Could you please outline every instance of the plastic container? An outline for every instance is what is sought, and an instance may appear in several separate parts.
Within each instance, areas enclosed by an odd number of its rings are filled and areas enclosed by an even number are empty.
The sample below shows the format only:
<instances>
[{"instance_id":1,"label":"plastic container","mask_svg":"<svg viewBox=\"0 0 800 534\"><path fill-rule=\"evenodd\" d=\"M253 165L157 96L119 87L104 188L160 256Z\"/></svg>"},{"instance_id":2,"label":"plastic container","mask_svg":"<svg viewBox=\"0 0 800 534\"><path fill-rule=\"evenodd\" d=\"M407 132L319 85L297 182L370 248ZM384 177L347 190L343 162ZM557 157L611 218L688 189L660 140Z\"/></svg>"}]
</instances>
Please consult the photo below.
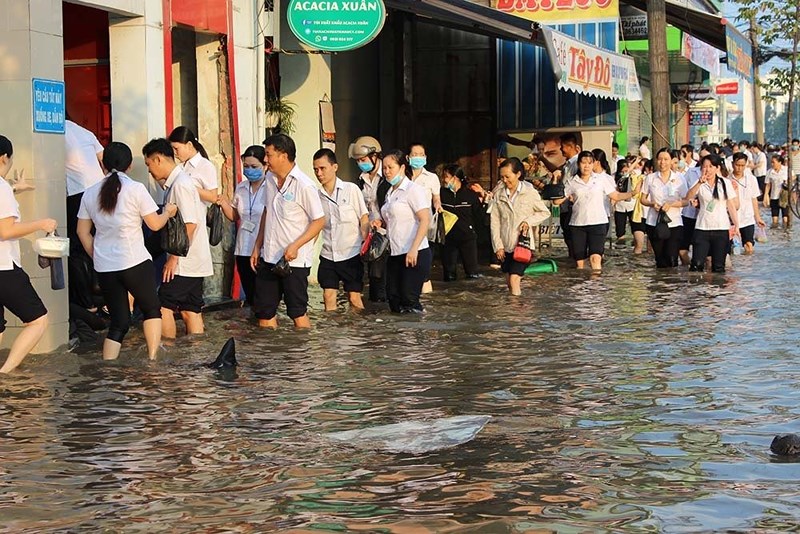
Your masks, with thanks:
<instances>
[{"instance_id":1,"label":"plastic container","mask_svg":"<svg viewBox=\"0 0 800 534\"><path fill-rule=\"evenodd\" d=\"M33 246L34 251L39 255L46 258L56 259L70 256L69 255L70 240L66 237L54 236L49 236L37 239L34 243Z\"/></svg>"},{"instance_id":2,"label":"plastic container","mask_svg":"<svg viewBox=\"0 0 800 534\"><path fill-rule=\"evenodd\" d=\"M525 270L524 273L527 275L532 275L554 273L558 272L557 264L554 260L550 259L540 259L530 264Z\"/></svg>"},{"instance_id":3,"label":"plastic container","mask_svg":"<svg viewBox=\"0 0 800 534\"><path fill-rule=\"evenodd\" d=\"M735 235L731 242L731 248L732 254L737 255L741 255L743 252L743 247L742 242L740 236Z\"/></svg>"}]
</instances>

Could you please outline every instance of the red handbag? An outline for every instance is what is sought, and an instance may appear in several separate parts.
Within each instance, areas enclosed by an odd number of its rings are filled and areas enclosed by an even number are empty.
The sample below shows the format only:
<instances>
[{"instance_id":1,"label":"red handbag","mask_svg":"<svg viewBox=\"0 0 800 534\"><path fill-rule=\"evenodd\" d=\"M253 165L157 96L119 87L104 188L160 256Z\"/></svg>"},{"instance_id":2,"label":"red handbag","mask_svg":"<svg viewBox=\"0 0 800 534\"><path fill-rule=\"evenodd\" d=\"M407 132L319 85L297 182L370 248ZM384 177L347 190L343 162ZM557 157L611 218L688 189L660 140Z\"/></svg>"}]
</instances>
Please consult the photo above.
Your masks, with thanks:
<instances>
[{"instance_id":1,"label":"red handbag","mask_svg":"<svg viewBox=\"0 0 800 534\"><path fill-rule=\"evenodd\" d=\"M520 232L518 239L518 242L513 251L513 260L520 263L529 264L533 262L533 253L531 246L530 237L524 233Z\"/></svg>"},{"instance_id":2,"label":"red handbag","mask_svg":"<svg viewBox=\"0 0 800 534\"><path fill-rule=\"evenodd\" d=\"M375 230L373 228L368 234L362 245L360 252L360 256L365 259L370 248L373 238Z\"/></svg>"}]
</instances>

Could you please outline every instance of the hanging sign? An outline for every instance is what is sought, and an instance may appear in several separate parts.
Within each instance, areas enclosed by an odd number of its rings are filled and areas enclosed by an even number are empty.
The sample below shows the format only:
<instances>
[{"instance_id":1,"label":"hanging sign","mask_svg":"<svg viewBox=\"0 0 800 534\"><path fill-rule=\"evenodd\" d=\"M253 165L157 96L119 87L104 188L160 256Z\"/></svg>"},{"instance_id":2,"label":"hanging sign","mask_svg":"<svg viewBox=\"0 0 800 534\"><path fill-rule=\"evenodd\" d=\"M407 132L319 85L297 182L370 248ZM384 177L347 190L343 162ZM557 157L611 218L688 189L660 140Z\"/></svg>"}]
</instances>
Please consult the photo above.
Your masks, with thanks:
<instances>
[{"instance_id":1,"label":"hanging sign","mask_svg":"<svg viewBox=\"0 0 800 534\"><path fill-rule=\"evenodd\" d=\"M352 50L368 44L378 35L382 28L386 17L386 9L383 0L290 0L287 11L287 18L290 29L301 42L313 48L324 51L336 52Z\"/></svg>"},{"instance_id":2,"label":"hanging sign","mask_svg":"<svg viewBox=\"0 0 800 534\"><path fill-rule=\"evenodd\" d=\"M695 126L708 126L713 124L713 111L709 110L699 110L697 111L690 111L689 120L689 124Z\"/></svg>"},{"instance_id":3,"label":"hanging sign","mask_svg":"<svg viewBox=\"0 0 800 534\"><path fill-rule=\"evenodd\" d=\"M33 131L43 133L58 133L63 134L65 130L65 85L63 81L32 78L32 97Z\"/></svg>"},{"instance_id":4,"label":"hanging sign","mask_svg":"<svg viewBox=\"0 0 800 534\"><path fill-rule=\"evenodd\" d=\"M624 40L629 40L648 39L648 29L647 14L635 14L637 15L621 16L621 32Z\"/></svg>"},{"instance_id":5,"label":"hanging sign","mask_svg":"<svg viewBox=\"0 0 800 534\"><path fill-rule=\"evenodd\" d=\"M567 35L547 27L543 27L546 48L560 89L574 91L581 94L626 101L642 101L642 96L633 58L604 50L575 39Z\"/></svg>"},{"instance_id":6,"label":"hanging sign","mask_svg":"<svg viewBox=\"0 0 800 534\"><path fill-rule=\"evenodd\" d=\"M714 91L716 95L735 95L739 93L739 83L736 79L729 81L721 81L714 87Z\"/></svg>"},{"instance_id":7,"label":"hanging sign","mask_svg":"<svg viewBox=\"0 0 800 534\"><path fill-rule=\"evenodd\" d=\"M491 4L495 9L523 18L547 24L572 23L586 21L609 20L616 20L619 16L619 0L491 0Z\"/></svg>"},{"instance_id":8,"label":"hanging sign","mask_svg":"<svg viewBox=\"0 0 800 534\"><path fill-rule=\"evenodd\" d=\"M743 34L732 28L730 24L726 24L726 41L727 63L728 69L732 72L738 75L747 81L752 82L754 77L754 73L752 55L752 48L751 44Z\"/></svg>"},{"instance_id":9,"label":"hanging sign","mask_svg":"<svg viewBox=\"0 0 800 534\"><path fill-rule=\"evenodd\" d=\"M682 41L681 54L682 56L711 74L713 78L718 78L720 73L720 55L719 51L715 48L684 32Z\"/></svg>"}]
</instances>

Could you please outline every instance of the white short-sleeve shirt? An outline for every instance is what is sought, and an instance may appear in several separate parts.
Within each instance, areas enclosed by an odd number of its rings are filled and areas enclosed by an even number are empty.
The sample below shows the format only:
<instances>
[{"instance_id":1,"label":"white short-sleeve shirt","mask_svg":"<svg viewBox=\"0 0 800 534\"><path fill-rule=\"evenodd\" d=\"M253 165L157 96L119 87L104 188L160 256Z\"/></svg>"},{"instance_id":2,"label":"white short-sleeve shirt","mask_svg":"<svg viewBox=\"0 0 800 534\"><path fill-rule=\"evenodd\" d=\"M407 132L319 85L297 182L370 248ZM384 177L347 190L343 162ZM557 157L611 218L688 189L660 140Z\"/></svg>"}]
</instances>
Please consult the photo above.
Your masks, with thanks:
<instances>
[{"instance_id":1,"label":"white short-sleeve shirt","mask_svg":"<svg viewBox=\"0 0 800 534\"><path fill-rule=\"evenodd\" d=\"M370 180L370 173L361 173L360 178L363 185L362 193L369 213L369 220L372 221L381 219L380 214L380 209L377 198L377 190L380 183L380 178L382 174L382 162L378 161L377 164L377 171L375 175L374 180Z\"/></svg>"},{"instance_id":2,"label":"white short-sleeve shirt","mask_svg":"<svg viewBox=\"0 0 800 534\"><path fill-rule=\"evenodd\" d=\"M97 272L109 272L120 271L136 266L151 258L144 244L142 229L142 218L156 212L158 208L144 185L131 179L123 173L117 172L121 185L114 211L110 213L101 210L99 204L100 192L105 180L87 189L82 197L78 218L92 221L96 230L94 241L94 265Z\"/></svg>"},{"instance_id":3,"label":"white short-sleeve shirt","mask_svg":"<svg viewBox=\"0 0 800 534\"><path fill-rule=\"evenodd\" d=\"M265 227L262 257L267 263L276 264L284 254L287 247L301 236L307 229L311 222L325 216L317 189L317 184L295 165L286 178L282 188L278 188L277 178L271 171L266 175L265 200L266 217L264 221ZM296 259L290 262L292 267L308 268L312 265L315 240L312 239L300 248Z\"/></svg>"},{"instance_id":4,"label":"white short-sleeve shirt","mask_svg":"<svg viewBox=\"0 0 800 534\"><path fill-rule=\"evenodd\" d=\"M642 195L647 195L650 201L662 205L667 202L671 203L676 201L683 200L688 191L685 179L683 175L675 172L671 172L666 184L663 180L660 172L656 172L647 176L644 180L642 188ZM671 228L683 225L682 216L682 208L678 206L669 208L667 214L671 221L668 225ZM656 226L658 221L658 212L654 209L648 210L646 224L652 226Z\"/></svg>"},{"instance_id":5,"label":"white short-sleeve shirt","mask_svg":"<svg viewBox=\"0 0 800 534\"><path fill-rule=\"evenodd\" d=\"M749 170L745 170L744 177L740 180L731 175L732 182L737 186L737 194L740 200L740 204L737 213L740 228L750 226L755 224L755 213L753 203L753 199L757 199L761 193L756 178Z\"/></svg>"},{"instance_id":6,"label":"white short-sleeve shirt","mask_svg":"<svg viewBox=\"0 0 800 534\"><path fill-rule=\"evenodd\" d=\"M191 177L177 165L169 176L165 184L165 203L176 203L185 223L191 223L196 225L194 236L190 236L191 244L186 257L178 257L178 264L175 274L184 277L204 277L213 275L213 266L206 222L206 207L200 198L195 184Z\"/></svg>"},{"instance_id":7,"label":"white short-sleeve shirt","mask_svg":"<svg viewBox=\"0 0 800 534\"><path fill-rule=\"evenodd\" d=\"M194 182L196 187L205 190L218 190L218 178L216 169L211 161L205 158L198 152L183 164L183 170L191 177ZM207 206L211 204L207 202L203 203Z\"/></svg>"},{"instance_id":8,"label":"white short-sleeve shirt","mask_svg":"<svg viewBox=\"0 0 800 534\"><path fill-rule=\"evenodd\" d=\"M67 195L71 196L81 193L104 178L104 174L98 159L98 154L103 151L103 147L92 132L66 119L65 124L65 167Z\"/></svg>"},{"instance_id":9,"label":"white short-sleeve shirt","mask_svg":"<svg viewBox=\"0 0 800 534\"><path fill-rule=\"evenodd\" d=\"M753 171L756 177L765 177L767 170L767 155L762 151L760 151L753 157L754 161L755 167Z\"/></svg>"},{"instance_id":10,"label":"white short-sleeve shirt","mask_svg":"<svg viewBox=\"0 0 800 534\"><path fill-rule=\"evenodd\" d=\"M421 172L417 177L413 179L414 183L421 186L425 189L429 204L432 205L432 196L440 196L440 182L438 176L424 168L423 168Z\"/></svg>"},{"instance_id":11,"label":"white short-sleeve shirt","mask_svg":"<svg viewBox=\"0 0 800 534\"><path fill-rule=\"evenodd\" d=\"M577 175L565 183L565 195L574 197L570 222L570 226L586 226L600 224L607 224L609 220L606 204L608 195L615 191L615 185L602 174L593 174L586 183Z\"/></svg>"},{"instance_id":12,"label":"white short-sleeve shirt","mask_svg":"<svg viewBox=\"0 0 800 534\"><path fill-rule=\"evenodd\" d=\"M404 177L396 189L392 187L387 194L386 202L381 209L382 218L385 222L390 242L391 256L403 255L409 252L420 224L415 214L422 209L430 209L430 201L424 188ZM427 236L423 238L417 250L422 250L429 247Z\"/></svg>"},{"instance_id":13,"label":"white short-sleeve shirt","mask_svg":"<svg viewBox=\"0 0 800 534\"><path fill-rule=\"evenodd\" d=\"M321 257L336 262L347 260L359 254L362 242L361 226L360 222L362 217L368 214L362 193L355 184L342 181L338 176L335 180L334 191L329 195L323 188L319 189L320 200L326 218L322 233L323 240L321 251Z\"/></svg>"},{"instance_id":14,"label":"white short-sleeve shirt","mask_svg":"<svg viewBox=\"0 0 800 534\"><path fill-rule=\"evenodd\" d=\"M787 167L783 166L777 171L772 168L770 168L767 172L765 180L770 186L770 199L775 201L779 199L782 186L787 183L788 178Z\"/></svg>"},{"instance_id":15,"label":"white short-sleeve shirt","mask_svg":"<svg viewBox=\"0 0 800 534\"><path fill-rule=\"evenodd\" d=\"M0 219L4 219L13 217L16 223L20 219L19 205L14 196L13 189L4 178L0 177ZM15 239L4 240L0 239L0 271L6 271L13 270L14 265L21 268L19 240Z\"/></svg>"},{"instance_id":16,"label":"white short-sleeve shirt","mask_svg":"<svg viewBox=\"0 0 800 534\"><path fill-rule=\"evenodd\" d=\"M731 225L727 208L727 198L731 199L736 198L737 194L731 182L725 178L717 177L718 198L713 198L713 190L708 183L702 184L699 189L697 195L699 202L698 213L696 227L697 230L728 230ZM723 182L726 186L723 190Z\"/></svg>"},{"instance_id":17,"label":"white short-sleeve shirt","mask_svg":"<svg viewBox=\"0 0 800 534\"><path fill-rule=\"evenodd\" d=\"M700 166L696 166L686 170L683 176L686 183L687 192L698 182L702 172ZM697 219L697 208L692 205L692 203L690 203L682 209L682 216L692 219Z\"/></svg>"},{"instance_id":18,"label":"white short-sleeve shirt","mask_svg":"<svg viewBox=\"0 0 800 534\"><path fill-rule=\"evenodd\" d=\"M240 181L235 190L232 205L238 212L240 219L240 223L237 235L234 254L238 256L251 256L254 247L264 207L264 196L267 182L265 178L254 189L248 180Z\"/></svg>"}]
</instances>

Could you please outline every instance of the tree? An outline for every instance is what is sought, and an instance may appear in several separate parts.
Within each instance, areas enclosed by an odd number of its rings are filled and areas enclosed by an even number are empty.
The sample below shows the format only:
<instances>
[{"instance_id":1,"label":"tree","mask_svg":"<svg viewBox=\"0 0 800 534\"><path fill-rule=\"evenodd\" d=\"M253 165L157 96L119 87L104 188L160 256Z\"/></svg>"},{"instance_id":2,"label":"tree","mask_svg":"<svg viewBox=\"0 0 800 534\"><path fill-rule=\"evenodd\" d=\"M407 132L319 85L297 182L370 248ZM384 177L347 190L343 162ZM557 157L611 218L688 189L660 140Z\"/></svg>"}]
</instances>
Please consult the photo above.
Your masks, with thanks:
<instances>
[{"instance_id":1,"label":"tree","mask_svg":"<svg viewBox=\"0 0 800 534\"><path fill-rule=\"evenodd\" d=\"M769 90L788 94L786 140L791 141L794 121L794 100L799 79L797 54L800 47L800 0L736 0L740 7L738 19L757 23L760 41L768 49L782 48L785 53L776 55L780 57L788 57L788 65L784 62L772 67L771 71L772 77L766 85ZM789 184L790 191L793 185L794 177L791 171L793 155L788 151ZM755 64L764 64L761 60Z\"/></svg>"}]
</instances>

